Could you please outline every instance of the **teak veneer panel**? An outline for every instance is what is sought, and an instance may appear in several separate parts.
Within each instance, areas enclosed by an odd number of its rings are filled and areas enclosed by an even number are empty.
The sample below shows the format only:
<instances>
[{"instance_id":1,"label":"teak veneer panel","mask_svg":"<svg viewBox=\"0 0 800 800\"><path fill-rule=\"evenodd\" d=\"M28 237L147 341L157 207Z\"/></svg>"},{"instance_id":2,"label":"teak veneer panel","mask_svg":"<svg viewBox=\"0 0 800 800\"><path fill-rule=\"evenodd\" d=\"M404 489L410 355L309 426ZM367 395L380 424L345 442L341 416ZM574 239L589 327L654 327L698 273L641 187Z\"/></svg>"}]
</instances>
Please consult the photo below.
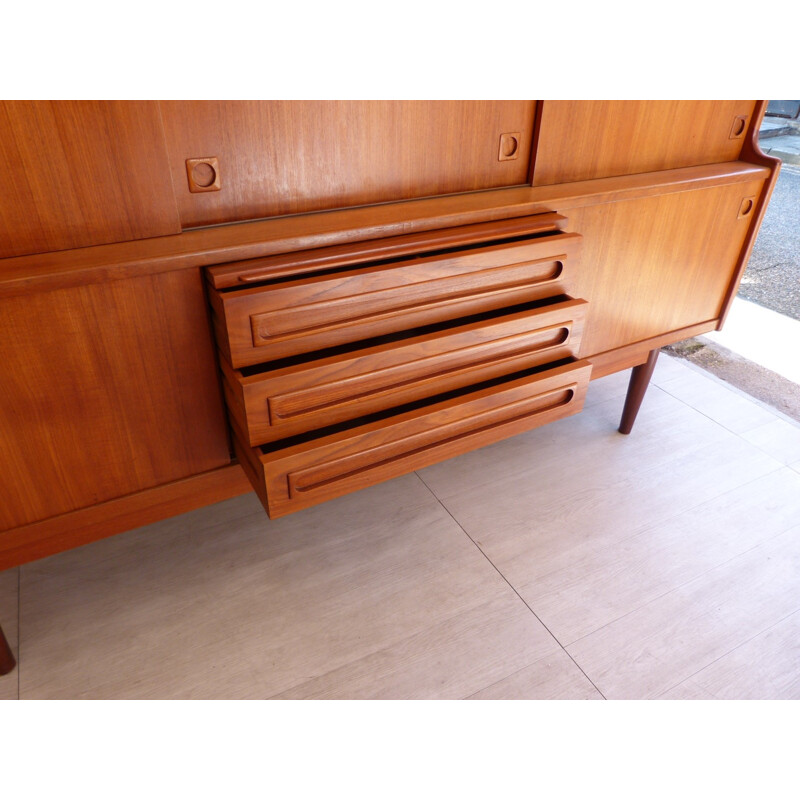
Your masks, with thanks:
<instances>
[{"instance_id":1,"label":"teak veneer panel","mask_svg":"<svg viewBox=\"0 0 800 800\"><path fill-rule=\"evenodd\" d=\"M754 123L755 102L743 100L717 101L624 101L546 101L540 113L538 141L533 178L533 186L541 186L731 161L738 159L744 142ZM733 136L737 118L744 117L745 129L737 136Z\"/></svg>"},{"instance_id":2,"label":"teak veneer panel","mask_svg":"<svg viewBox=\"0 0 800 800\"><path fill-rule=\"evenodd\" d=\"M147 274L198 267L397 236L422 231L439 231L453 227L546 213L558 210L747 182L757 178L766 179L773 168L742 162L731 162L638 175L607 178L557 186L511 188L302 215L189 231L178 235L0 260L0 296L20 295L33 290L48 290L116 280Z\"/></svg>"},{"instance_id":3,"label":"teak veneer panel","mask_svg":"<svg viewBox=\"0 0 800 800\"><path fill-rule=\"evenodd\" d=\"M0 533L0 571L37 559L45 557L170 517L232 498L252 491L252 485L237 462L225 466L141 491L28 524Z\"/></svg>"},{"instance_id":4,"label":"teak veneer panel","mask_svg":"<svg viewBox=\"0 0 800 800\"><path fill-rule=\"evenodd\" d=\"M183 228L383 202L517 185L527 183L535 109L534 101L161 101L161 105L176 196ZM191 193L187 182L186 159L217 157L221 189L215 192ZM518 154L514 160L499 160L500 136L506 133L518 133Z\"/></svg>"},{"instance_id":5,"label":"teak veneer panel","mask_svg":"<svg viewBox=\"0 0 800 800\"><path fill-rule=\"evenodd\" d=\"M578 355L588 304L578 300L568 300L546 306L505 313L465 324L441 326L439 330L392 341L278 369L268 369L248 375L233 369L221 358L229 410L251 446L261 444L372 413L554 361Z\"/></svg>"},{"instance_id":6,"label":"teak veneer panel","mask_svg":"<svg viewBox=\"0 0 800 800\"><path fill-rule=\"evenodd\" d=\"M295 275L417 255L435 248L442 249L469 246L494 240L556 232L562 228L566 219L559 214L544 213L535 215L454 227L449 229L428 231L283 254L257 259L246 260L210 268L205 272L213 288L244 288L248 285L279 277Z\"/></svg>"},{"instance_id":7,"label":"teak veneer panel","mask_svg":"<svg viewBox=\"0 0 800 800\"><path fill-rule=\"evenodd\" d=\"M563 210L568 219L567 230L580 231L583 237L582 263L592 267L576 271L571 293L590 301L591 313L584 335L580 356L584 358L703 322L719 318L730 282L733 278L742 246L753 222L753 214L739 218L743 198L760 196L763 180L748 183L581 208Z\"/></svg>"},{"instance_id":8,"label":"teak veneer panel","mask_svg":"<svg viewBox=\"0 0 800 800\"><path fill-rule=\"evenodd\" d=\"M3 177L3 190L0 196L0 258L178 233L181 228L174 199L158 104L144 101L5 101L0 104L0 173Z\"/></svg>"},{"instance_id":9,"label":"teak veneer panel","mask_svg":"<svg viewBox=\"0 0 800 800\"><path fill-rule=\"evenodd\" d=\"M241 434L235 431L234 438L237 455L271 517L276 517L420 468L578 412L582 408L592 366L584 360L522 377L518 377L377 421L282 449L251 448L241 442Z\"/></svg>"},{"instance_id":10,"label":"teak veneer panel","mask_svg":"<svg viewBox=\"0 0 800 800\"><path fill-rule=\"evenodd\" d=\"M650 349L716 327L736 288L780 165L758 151L757 130L765 101L556 103L502 102L449 104L203 103L172 104L166 142L157 103L5 103L0 109L0 167L5 170L7 191L0 203L0 310L7 332L0 346L5 371L0 398L0 490L1 568L147 522L242 490L239 467L231 464L198 268L226 264L228 287L294 269L338 268L354 244L363 263L424 253L425 241L452 236L456 226L505 226L509 236L532 215L550 230L562 228L585 236L586 245L568 292L590 301L580 354L592 363L578 366L577 391L561 385L513 388L507 378L432 406L418 400L412 410L380 408L377 423L360 418L385 387L399 404L417 396L407 387L430 380L424 364L431 338L417 340L405 363L372 363L363 371L346 356L363 345L347 345L338 364L325 356L282 398L293 419L348 406L348 431L303 434L303 444L236 445L250 479L278 515L472 448L579 409L590 368L596 376L641 363ZM239 373L223 364L235 431L248 416L246 389L257 386L261 368ZM189 195L184 157L218 157L220 191ZM517 160L500 162L495 141L487 158L488 130L498 122L523 143ZM463 366L459 355L424 392L445 391ZM475 365L483 378L528 355L501 356ZM180 233L181 227L277 214L293 215ZM398 307L396 332L429 337L408 327L424 324ZM353 130L318 126L335 105ZM372 354L382 359L404 358L400 344ZM534 135L540 147L533 172L529 158ZM359 202L379 204L305 213ZM220 151L180 152L217 143ZM741 214L745 197L754 200L750 214ZM502 105L518 116L494 116ZM552 284L547 294L568 290Z\"/></svg>"},{"instance_id":11,"label":"teak veneer panel","mask_svg":"<svg viewBox=\"0 0 800 800\"><path fill-rule=\"evenodd\" d=\"M200 271L184 271L0 300L3 335L0 346L3 374L0 395L0 530L23 525L229 464L230 452Z\"/></svg>"},{"instance_id":12,"label":"teak veneer panel","mask_svg":"<svg viewBox=\"0 0 800 800\"><path fill-rule=\"evenodd\" d=\"M488 311L570 292L570 280L576 269L581 237L574 234L558 234L551 236L427 256L289 281L262 287L223 292L209 291L219 346L235 368Z\"/></svg>"}]
</instances>

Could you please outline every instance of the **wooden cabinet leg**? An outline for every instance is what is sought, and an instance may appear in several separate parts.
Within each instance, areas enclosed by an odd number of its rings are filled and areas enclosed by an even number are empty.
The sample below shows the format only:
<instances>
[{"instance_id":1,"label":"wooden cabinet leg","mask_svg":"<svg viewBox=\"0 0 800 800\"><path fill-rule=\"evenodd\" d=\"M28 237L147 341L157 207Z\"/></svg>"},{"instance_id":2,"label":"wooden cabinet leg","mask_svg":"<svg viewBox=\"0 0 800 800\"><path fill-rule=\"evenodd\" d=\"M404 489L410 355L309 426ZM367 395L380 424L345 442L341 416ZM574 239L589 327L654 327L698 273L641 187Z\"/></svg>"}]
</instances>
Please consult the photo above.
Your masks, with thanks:
<instances>
[{"instance_id":1,"label":"wooden cabinet leg","mask_svg":"<svg viewBox=\"0 0 800 800\"><path fill-rule=\"evenodd\" d=\"M3 632L0 626L0 676L11 672L17 663Z\"/></svg>"},{"instance_id":2,"label":"wooden cabinet leg","mask_svg":"<svg viewBox=\"0 0 800 800\"><path fill-rule=\"evenodd\" d=\"M619 432L623 434L629 434L632 428L648 386L659 354L659 348L650 351L646 362L633 368L619 428Z\"/></svg>"}]
</instances>

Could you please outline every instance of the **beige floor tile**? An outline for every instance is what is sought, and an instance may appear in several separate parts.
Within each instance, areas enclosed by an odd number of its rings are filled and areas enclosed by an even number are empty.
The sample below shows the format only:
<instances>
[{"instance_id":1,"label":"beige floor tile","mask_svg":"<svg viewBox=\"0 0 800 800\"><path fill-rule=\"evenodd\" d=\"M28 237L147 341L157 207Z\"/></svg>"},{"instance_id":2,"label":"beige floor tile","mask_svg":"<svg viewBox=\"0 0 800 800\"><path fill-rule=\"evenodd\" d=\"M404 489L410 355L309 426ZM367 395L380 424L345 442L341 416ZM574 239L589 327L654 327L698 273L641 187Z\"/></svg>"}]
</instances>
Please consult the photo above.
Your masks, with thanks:
<instances>
[{"instance_id":1,"label":"beige floor tile","mask_svg":"<svg viewBox=\"0 0 800 800\"><path fill-rule=\"evenodd\" d=\"M604 451L584 451L580 459L570 458L568 453L558 462L554 459L541 473L531 470L499 484L491 484L446 498L443 503L513 586L522 587L552 572L567 568L577 561L643 531L726 492L780 469L780 464L756 448L707 421L724 439L696 449L702 438L702 427L694 427L689 419L660 438L657 451L637 459L637 443L620 443L618 439L609 441ZM643 450L647 443L638 443Z\"/></svg>"},{"instance_id":2,"label":"beige floor tile","mask_svg":"<svg viewBox=\"0 0 800 800\"><path fill-rule=\"evenodd\" d=\"M567 645L717 566L800 523L800 475L784 468L708 501L639 534L599 550L591 551L563 569L542 576L533 582L515 588L559 641Z\"/></svg>"},{"instance_id":3,"label":"beige floor tile","mask_svg":"<svg viewBox=\"0 0 800 800\"><path fill-rule=\"evenodd\" d=\"M735 433L740 434L774 421L778 417L765 407L703 374L692 370L681 377L671 380L664 384L663 389Z\"/></svg>"},{"instance_id":4,"label":"beige floor tile","mask_svg":"<svg viewBox=\"0 0 800 800\"><path fill-rule=\"evenodd\" d=\"M682 377L693 371L691 367L686 362L679 358L671 356L664 352L660 352L655 369L651 379L651 383L660 387L669 381Z\"/></svg>"},{"instance_id":5,"label":"beige floor tile","mask_svg":"<svg viewBox=\"0 0 800 800\"><path fill-rule=\"evenodd\" d=\"M691 679L688 679L660 695L655 699L662 700L716 700L716 697L701 687Z\"/></svg>"},{"instance_id":6,"label":"beige floor tile","mask_svg":"<svg viewBox=\"0 0 800 800\"><path fill-rule=\"evenodd\" d=\"M608 697L798 697L800 605L800 459L780 417L663 353L633 432L628 438L616 432L630 371L593 381L583 414L282 519L269 522L254 495L245 496L22 567L20 571L23 666L0 682L0 696L41 697L369 697L600 698L591 681ZM0 621L17 649L17 571L0 574ZM485 557L496 565L579 662L579 669Z\"/></svg>"},{"instance_id":7,"label":"beige floor tile","mask_svg":"<svg viewBox=\"0 0 800 800\"><path fill-rule=\"evenodd\" d=\"M489 601L508 586L413 474L307 511L270 523L250 495L230 501L209 513L210 523L198 512L74 551L22 568L22 616L27 667L21 674L21 697L268 697L404 639L442 620Z\"/></svg>"},{"instance_id":8,"label":"beige floor tile","mask_svg":"<svg viewBox=\"0 0 800 800\"><path fill-rule=\"evenodd\" d=\"M800 700L800 612L797 612L720 658L693 677L693 681L705 690L722 699L763 699Z\"/></svg>"},{"instance_id":9,"label":"beige floor tile","mask_svg":"<svg viewBox=\"0 0 800 800\"><path fill-rule=\"evenodd\" d=\"M462 492L472 492L484 485L502 485L512 478L526 472L534 474L549 486L569 481L577 465L585 473L584 464L592 464L608 459L623 460L631 457L640 463L666 450L664 431L668 429L676 438L670 444L674 447L697 447L704 443L719 442L728 437L728 433L710 420L656 387L652 387L645 399L633 433L626 437L617 432L622 405L615 400L604 401L585 409L579 414L422 469L418 473L436 496L443 500Z\"/></svg>"},{"instance_id":10,"label":"beige floor tile","mask_svg":"<svg viewBox=\"0 0 800 800\"><path fill-rule=\"evenodd\" d=\"M19 572L18 567L0 572L0 624L15 657L19 663L18 629L18 592ZM18 693L19 666L9 674L0 677L0 700L17 699Z\"/></svg>"},{"instance_id":11,"label":"beige floor tile","mask_svg":"<svg viewBox=\"0 0 800 800\"><path fill-rule=\"evenodd\" d=\"M761 449L782 463L787 465L796 462L800 459L800 426L779 418L752 429L742 434L743 438Z\"/></svg>"},{"instance_id":12,"label":"beige floor tile","mask_svg":"<svg viewBox=\"0 0 800 800\"><path fill-rule=\"evenodd\" d=\"M563 652L553 638L513 591L507 587L496 599L439 622L392 646L366 656L278 695L284 699L312 698L319 699L459 699L467 696L542 656Z\"/></svg>"},{"instance_id":13,"label":"beige floor tile","mask_svg":"<svg viewBox=\"0 0 800 800\"><path fill-rule=\"evenodd\" d=\"M543 658L474 694L468 699L496 700L602 700L602 696L563 650L559 650L551 655Z\"/></svg>"},{"instance_id":14,"label":"beige floor tile","mask_svg":"<svg viewBox=\"0 0 800 800\"><path fill-rule=\"evenodd\" d=\"M630 369L621 372L613 373L590 382L585 401L584 408L604 402L615 400L619 410L617 414L621 415L630 377Z\"/></svg>"},{"instance_id":15,"label":"beige floor tile","mask_svg":"<svg viewBox=\"0 0 800 800\"><path fill-rule=\"evenodd\" d=\"M768 541L569 646L568 651L605 697L636 699L656 697L707 667L719 658L774 625L800 608L800 530L798 526Z\"/></svg>"}]
</instances>

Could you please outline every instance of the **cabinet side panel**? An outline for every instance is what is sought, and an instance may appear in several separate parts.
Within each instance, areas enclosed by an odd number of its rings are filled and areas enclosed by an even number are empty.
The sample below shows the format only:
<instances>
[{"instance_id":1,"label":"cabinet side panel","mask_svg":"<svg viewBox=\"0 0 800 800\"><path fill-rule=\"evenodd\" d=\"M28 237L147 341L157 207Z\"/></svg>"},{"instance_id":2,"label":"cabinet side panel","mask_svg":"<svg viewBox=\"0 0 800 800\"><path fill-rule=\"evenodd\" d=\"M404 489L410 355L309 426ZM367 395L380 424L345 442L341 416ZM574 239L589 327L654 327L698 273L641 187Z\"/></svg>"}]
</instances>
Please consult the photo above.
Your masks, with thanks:
<instances>
[{"instance_id":1,"label":"cabinet side panel","mask_svg":"<svg viewBox=\"0 0 800 800\"><path fill-rule=\"evenodd\" d=\"M163 101L161 105L177 201L183 228L219 223L524 184L528 181L535 103L528 101ZM212 157L218 159L220 190L190 193L186 160ZM504 157L501 161L501 134L517 135L517 150L508 158L514 143L504 139Z\"/></svg>"},{"instance_id":2,"label":"cabinet side panel","mask_svg":"<svg viewBox=\"0 0 800 800\"><path fill-rule=\"evenodd\" d=\"M738 158L754 117L755 101L739 100L712 101L546 101L542 104L533 185L538 186L730 161Z\"/></svg>"},{"instance_id":3,"label":"cabinet side panel","mask_svg":"<svg viewBox=\"0 0 800 800\"><path fill-rule=\"evenodd\" d=\"M180 231L169 171L158 103L139 101L7 101L0 104L0 172L3 176L3 192L0 198L0 258L158 236Z\"/></svg>"},{"instance_id":4,"label":"cabinet side panel","mask_svg":"<svg viewBox=\"0 0 800 800\"><path fill-rule=\"evenodd\" d=\"M186 270L9 299L0 302L4 335L0 343L3 383L0 395L0 496L0 529L8 529L212 469L230 462L228 440L199 270Z\"/></svg>"},{"instance_id":5,"label":"cabinet side panel","mask_svg":"<svg viewBox=\"0 0 800 800\"><path fill-rule=\"evenodd\" d=\"M571 209L558 209L569 218L568 229L583 234L583 250L573 289L574 295L590 301L590 308L580 357L586 357L719 317L747 233L754 220L754 212L740 213L748 198L758 198L765 181L759 180L707 189Z\"/></svg>"}]
</instances>

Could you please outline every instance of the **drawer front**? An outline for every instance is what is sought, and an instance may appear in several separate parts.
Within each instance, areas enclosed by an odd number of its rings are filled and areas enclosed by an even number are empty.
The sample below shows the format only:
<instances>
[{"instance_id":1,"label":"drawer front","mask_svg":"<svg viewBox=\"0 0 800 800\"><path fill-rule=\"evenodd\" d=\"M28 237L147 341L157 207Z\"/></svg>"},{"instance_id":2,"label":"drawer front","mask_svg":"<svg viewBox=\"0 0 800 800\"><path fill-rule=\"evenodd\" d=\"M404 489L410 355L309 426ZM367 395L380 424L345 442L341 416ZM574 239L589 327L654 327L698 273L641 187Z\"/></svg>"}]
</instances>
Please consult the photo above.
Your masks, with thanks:
<instances>
[{"instance_id":1,"label":"drawer front","mask_svg":"<svg viewBox=\"0 0 800 800\"><path fill-rule=\"evenodd\" d=\"M527 302L569 292L569 278L582 240L578 234L558 234L538 239L477 248L289 281L237 291L211 292L218 342L234 368L255 364Z\"/></svg>"},{"instance_id":2,"label":"drawer front","mask_svg":"<svg viewBox=\"0 0 800 800\"><path fill-rule=\"evenodd\" d=\"M271 517L276 517L420 468L578 412L582 407L591 372L590 362L580 361L486 386L404 413L282 449L251 448L235 436L237 454Z\"/></svg>"},{"instance_id":3,"label":"drawer front","mask_svg":"<svg viewBox=\"0 0 800 800\"><path fill-rule=\"evenodd\" d=\"M251 446L261 444L358 417L568 357L578 356L588 303L576 299L555 304L502 315L417 336L300 365L246 376L222 363L229 410Z\"/></svg>"}]
</instances>

